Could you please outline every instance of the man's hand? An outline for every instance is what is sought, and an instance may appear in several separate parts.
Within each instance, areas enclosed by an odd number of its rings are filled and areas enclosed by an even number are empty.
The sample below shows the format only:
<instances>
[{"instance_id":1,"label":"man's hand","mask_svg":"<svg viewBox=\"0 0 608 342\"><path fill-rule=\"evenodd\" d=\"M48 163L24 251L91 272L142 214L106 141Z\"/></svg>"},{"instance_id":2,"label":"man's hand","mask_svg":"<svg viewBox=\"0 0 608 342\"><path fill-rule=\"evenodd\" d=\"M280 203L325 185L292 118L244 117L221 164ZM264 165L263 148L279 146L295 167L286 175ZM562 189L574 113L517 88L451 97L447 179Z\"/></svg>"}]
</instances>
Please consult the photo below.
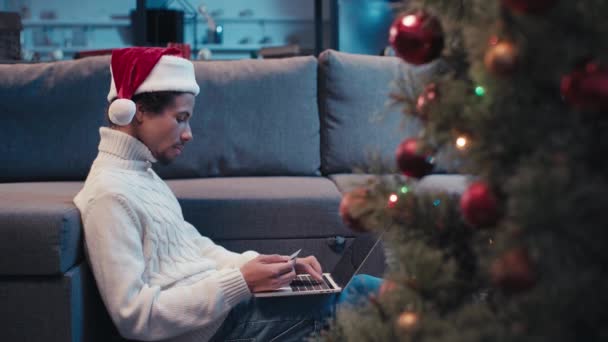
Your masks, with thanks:
<instances>
[{"instance_id":1,"label":"man's hand","mask_svg":"<svg viewBox=\"0 0 608 342\"><path fill-rule=\"evenodd\" d=\"M315 279L322 282L322 276L323 272L320 264L313 255L303 258L296 258L296 263L295 265L296 273L300 274L305 273L309 274Z\"/></svg>"},{"instance_id":2,"label":"man's hand","mask_svg":"<svg viewBox=\"0 0 608 342\"><path fill-rule=\"evenodd\" d=\"M260 255L242 266L240 270L251 292L259 292L275 290L288 285L295 279L296 275L292 263L287 256L273 255Z\"/></svg>"}]
</instances>

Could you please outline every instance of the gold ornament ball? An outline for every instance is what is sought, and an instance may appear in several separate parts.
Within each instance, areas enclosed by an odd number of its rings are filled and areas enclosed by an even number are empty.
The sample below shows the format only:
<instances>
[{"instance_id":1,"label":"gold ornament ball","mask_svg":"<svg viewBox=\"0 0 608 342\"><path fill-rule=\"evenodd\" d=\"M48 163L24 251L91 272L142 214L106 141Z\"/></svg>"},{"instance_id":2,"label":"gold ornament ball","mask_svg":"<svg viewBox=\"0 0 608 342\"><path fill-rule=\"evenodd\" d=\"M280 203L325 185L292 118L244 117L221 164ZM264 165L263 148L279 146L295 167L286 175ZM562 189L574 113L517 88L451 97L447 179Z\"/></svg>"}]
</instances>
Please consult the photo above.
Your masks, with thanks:
<instances>
[{"instance_id":1,"label":"gold ornament ball","mask_svg":"<svg viewBox=\"0 0 608 342\"><path fill-rule=\"evenodd\" d=\"M405 311L399 315L397 322L397 324L401 329L406 330L410 330L416 327L418 323L419 319L418 314L415 313L410 311Z\"/></svg>"},{"instance_id":2,"label":"gold ornament ball","mask_svg":"<svg viewBox=\"0 0 608 342\"><path fill-rule=\"evenodd\" d=\"M516 70L518 62L518 54L515 45L507 41L501 41L491 46L486 53L484 59L484 63L487 69L495 75L504 76L510 75Z\"/></svg>"}]
</instances>

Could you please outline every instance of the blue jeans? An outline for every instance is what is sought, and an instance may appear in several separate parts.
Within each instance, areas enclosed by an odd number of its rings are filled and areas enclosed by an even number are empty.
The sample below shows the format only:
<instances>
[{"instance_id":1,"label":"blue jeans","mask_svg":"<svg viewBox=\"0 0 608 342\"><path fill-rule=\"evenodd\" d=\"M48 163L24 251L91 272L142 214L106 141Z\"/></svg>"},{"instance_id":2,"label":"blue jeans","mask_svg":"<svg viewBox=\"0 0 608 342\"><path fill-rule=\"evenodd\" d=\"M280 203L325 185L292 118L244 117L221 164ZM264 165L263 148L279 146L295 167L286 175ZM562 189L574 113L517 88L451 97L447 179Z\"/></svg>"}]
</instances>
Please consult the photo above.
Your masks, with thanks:
<instances>
[{"instance_id":1,"label":"blue jeans","mask_svg":"<svg viewBox=\"0 0 608 342\"><path fill-rule=\"evenodd\" d=\"M360 301L366 301L369 295L378 292L382 279L366 275L356 275L346 288L339 294L331 294L265 298L254 298L246 302L241 303L233 309L211 341L215 342L224 341L262 341L266 342L279 341L302 341L314 334L318 334L330 318L334 317L337 306L348 304L356 304Z\"/></svg>"}]
</instances>

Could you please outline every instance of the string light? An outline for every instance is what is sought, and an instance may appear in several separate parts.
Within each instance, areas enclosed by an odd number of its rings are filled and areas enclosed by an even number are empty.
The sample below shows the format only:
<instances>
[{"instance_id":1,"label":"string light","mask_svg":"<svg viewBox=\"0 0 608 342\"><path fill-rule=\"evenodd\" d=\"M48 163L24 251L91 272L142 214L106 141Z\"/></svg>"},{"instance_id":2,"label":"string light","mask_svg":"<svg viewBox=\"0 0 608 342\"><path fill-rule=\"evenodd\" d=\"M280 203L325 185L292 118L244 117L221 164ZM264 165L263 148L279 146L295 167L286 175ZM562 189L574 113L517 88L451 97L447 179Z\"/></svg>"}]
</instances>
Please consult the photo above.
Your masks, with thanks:
<instances>
[{"instance_id":1,"label":"string light","mask_svg":"<svg viewBox=\"0 0 608 342\"><path fill-rule=\"evenodd\" d=\"M485 88L481 86L477 86L475 89L475 94L480 97L484 96L485 94Z\"/></svg>"},{"instance_id":2,"label":"string light","mask_svg":"<svg viewBox=\"0 0 608 342\"><path fill-rule=\"evenodd\" d=\"M437 199L433 201L433 205L436 207L440 205L441 204L441 200L439 199Z\"/></svg>"},{"instance_id":3,"label":"string light","mask_svg":"<svg viewBox=\"0 0 608 342\"><path fill-rule=\"evenodd\" d=\"M393 208L398 200L398 195L394 193L393 193L389 195L389 197L388 204L389 208Z\"/></svg>"},{"instance_id":4,"label":"string light","mask_svg":"<svg viewBox=\"0 0 608 342\"><path fill-rule=\"evenodd\" d=\"M413 312L410 312L406 311L399 315L398 322L399 327L406 329L409 329L417 325L419 318L417 314Z\"/></svg>"},{"instance_id":5,"label":"string light","mask_svg":"<svg viewBox=\"0 0 608 342\"><path fill-rule=\"evenodd\" d=\"M467 146L468 142L465 136L459 136L456 140L456 147L461 150L464 150Z\"/></svg>"},{"instance_id":6,"label":"string light","mask_svg":"<svg viewBox=\"0 0 608 342\"><path fill-rule=\"evenodd\" d=\"M409 188L407 186L403 186L402 188L401 186L400 192L404 194L408 193L409 192Z\"/></svg>"},{"instance_id":7,"label":"string light","mask_svg":"<svg viewBox=\"0 0 608 342\"><path fill-rule=\"evenodd\" d=\"M398 196L394 193L389 196L389 202L394 203L396 203L398 200Z\"/></svg>"}]
</instances>

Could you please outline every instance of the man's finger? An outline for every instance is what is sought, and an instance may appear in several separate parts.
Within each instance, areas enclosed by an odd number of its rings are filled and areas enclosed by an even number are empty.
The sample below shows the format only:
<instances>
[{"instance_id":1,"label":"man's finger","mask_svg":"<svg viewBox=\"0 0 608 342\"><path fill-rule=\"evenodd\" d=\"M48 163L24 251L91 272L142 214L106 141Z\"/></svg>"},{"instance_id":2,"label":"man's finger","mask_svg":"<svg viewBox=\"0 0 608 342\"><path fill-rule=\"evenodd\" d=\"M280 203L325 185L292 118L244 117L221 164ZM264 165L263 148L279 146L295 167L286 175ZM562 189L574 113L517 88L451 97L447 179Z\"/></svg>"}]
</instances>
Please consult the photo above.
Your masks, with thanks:
<instances>
[{"instance_id":1,"label":"man's finger","mask_svg":"<svg viewBox=\"0 0 608 342\"><path fill-rule=\"evenodd\" d=\"M272 254L274 255L261 255L258 257L261 262L268 263L279 263L284 262L288 260L288 258L287 256L283 256L276 254Z\"/></svg>"},{"instance_id":2,"label":"man's finger","mask_svg":"<svg viewBox=\"0 0 608 342\"><path fill-rule=\"evenodd\" d=\"M292 271L288 273L284 274L280 277L278 278L277 283L280 285L277 287L281 287L288 286L296 277L295 270L294 272L292 268Z\"/></svg>"},{"instance_id":3,"label":"man's finger","mask_svg":"<svg viewBox=\"0 0 608 342\"><path fill-rule=\"evenodd\" d=\"M287 273L292 272L294 271L293 264L291 263L287 263L281 262L283 263L277 263L276 265L272 265L275 267L275 271L277 275L281 276Z\"/></svg>"},{"instance_id":4,"label":"man's finger","mask_svg":"<svg viewBox=\"0 0 608 342\"><path fill-rule=\"evenodd\" d=\"M311 266L317 273L322 275L323 271L321 266L317 259L313 256L310 256L303 259L305 261L301 264L307 264Z\"/></svg>"},{"instance_id":5,"label":"man's finger","mask_svg":"<svg viewBox=\"0 0 608 342\"><path fill-rule=\"evenodd\" d=\"M312 277L318 281L322 281L322 277L311 265L307 264L303 264L305 272L312 276Z\"/></svg>"},{"instance_id":6,"label":"man's finger","mask_svg":"<svg viewBox=\"0 0 608 342\"><path fill-rule=\"evenodd\" d=\"M319 274L322 274L323 272L322 267L318 261L315 257L310 258L312 259L311 265L315 271Z\"/></svg>"}]
</instances>

